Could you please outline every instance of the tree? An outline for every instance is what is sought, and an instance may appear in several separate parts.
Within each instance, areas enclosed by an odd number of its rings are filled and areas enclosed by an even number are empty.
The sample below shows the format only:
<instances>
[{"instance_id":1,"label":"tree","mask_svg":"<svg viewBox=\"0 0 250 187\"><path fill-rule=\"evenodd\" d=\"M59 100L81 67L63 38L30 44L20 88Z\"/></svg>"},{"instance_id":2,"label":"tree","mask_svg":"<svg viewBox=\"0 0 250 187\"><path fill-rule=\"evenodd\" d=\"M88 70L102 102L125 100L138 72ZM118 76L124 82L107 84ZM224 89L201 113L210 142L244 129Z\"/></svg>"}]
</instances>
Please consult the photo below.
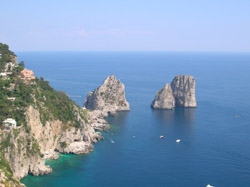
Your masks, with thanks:
<instances>
[{"instance_id":1,"label":"tree","mask_svg":"<svg viewBox=\"0 0 250 187\"><path fill-rule=\"evenodd\" d=\"M25 67L24 60L23 62L22 60L19 64L19 66L23 67L24 69Z\"/></svg>"}]
</instances>

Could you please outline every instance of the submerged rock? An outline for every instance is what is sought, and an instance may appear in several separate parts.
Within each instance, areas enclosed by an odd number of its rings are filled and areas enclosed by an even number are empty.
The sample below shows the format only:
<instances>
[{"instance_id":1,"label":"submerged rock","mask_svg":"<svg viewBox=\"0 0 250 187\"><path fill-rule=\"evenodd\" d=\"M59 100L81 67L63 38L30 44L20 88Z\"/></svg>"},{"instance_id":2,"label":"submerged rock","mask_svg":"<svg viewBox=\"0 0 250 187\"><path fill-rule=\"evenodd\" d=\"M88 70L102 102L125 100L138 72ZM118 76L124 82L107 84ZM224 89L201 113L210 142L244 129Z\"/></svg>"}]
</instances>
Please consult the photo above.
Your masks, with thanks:
<instances>
[{"instance_id":1,"label":"submerged rock","mask_svg":"<svg viewBox=\"0 0 250 187\"><path fill-rule=\"evenodd\" d=\"M173 96L172 91L170 84L166 84L161 90L157 92L154 100L151 105L153 107L151 108L158 109L173 109L175 106L175 100Z\"/></svg>"},{"instance_id":2,"label":"submerged rock","mask_svg":"<svg viewBox=\"0 0 250 187\"><path fill-rule=\"evenodd\" d=\"M130 110L130 108L129 104L126 100L125 95L125 88L124 84L119 81L114 75L111 75L104 80L103 84L92 92L89 92L89 93L86 98L84 103L84 107L91 110L100 110L110 112L112 113L118 111L126 111Z\"/></svg>"},{"instance_id":3,"label":"submerged rock","mask_svg":"<svg viewBox=\"0 0 250 187\"><path fill-rule=\"evenodd\" d=\"M187 107L195 107L197 106L195 94L195 81L194 77L187 75L179 75L175 77L171 83L171 86L170 84L166 84L161 90L157 92L154 100L151 105L153 109L172 109L176 106Z\"/></svg>"},{"instance_id":4,"label":"submerged rock","mask_svg":"<svg viewBox=\"0 0 250 187\"><path fill-rule=\"evenodd\" d=\"M177 75L173 80L171 84L173 95L175 99L176 106L189 107L195 107L197 106L195 94L195 80L193 76L185 75Z\"/></svg>"}]
</instances>

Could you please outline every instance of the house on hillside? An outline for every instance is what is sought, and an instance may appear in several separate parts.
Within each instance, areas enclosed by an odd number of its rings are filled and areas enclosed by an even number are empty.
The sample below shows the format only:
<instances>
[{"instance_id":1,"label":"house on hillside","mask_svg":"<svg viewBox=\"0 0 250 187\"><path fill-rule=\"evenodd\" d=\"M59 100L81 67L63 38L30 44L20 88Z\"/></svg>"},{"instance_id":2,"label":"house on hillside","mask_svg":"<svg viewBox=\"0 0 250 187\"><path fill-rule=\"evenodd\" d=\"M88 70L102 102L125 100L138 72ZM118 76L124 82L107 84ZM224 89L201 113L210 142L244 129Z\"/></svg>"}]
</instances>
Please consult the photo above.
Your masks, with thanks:
<instances>
[{"instance_id":1,"label":"house on hillside","mask_svg":"<svg viewBox=\"0 0 250 187\"><path fill-rule=\"evenodd\" d=\"M8 97L7 99L13 102L14 102L16 98L14 97Z\"/></svg>"},{"instance_id":2,"label":"house on hillside","mask_svg":"<svg viewBox=\"0 0 250 187\"><path fill-rule=\"evenodd\" d=\"M20 74L20 78L26 81L29 81L35 79L35 76L32 70L25 69L23 70L22 70Z\"/></svg>"},{"instance_id":3,"label":"house on hillside","mask_svg":"<svg viewBox=\"0 0 250 187\"><path fill-rule=\"evenodd\" d=\"M7 118L7 119L3 121L3 126L4 126L6 130L10 130L17 127L17 124L15 120L11 118Z\"/></svg>"},{"instance_id":4,"label":"house on hillside","mask_svg":"<svg viewBox=\"0 0 250 187\"><path fill-rule=\"evenodd\" d=\"M8 76L7 75L6 72L1 72L0 74L0 78L4 78Z\"/></svg>"},{"instance_id":5,"label":"house on hillside","mask_svg":"<svg viewBox=\"0 0 250 187\"><path fill-rule=\"evenodd\" d=\"M5 68L5 72L10 71L12 71L15 67L19 66L17 64L12 62L8 62L7 64L6 62Z\"/></svg>"}]
</instances>

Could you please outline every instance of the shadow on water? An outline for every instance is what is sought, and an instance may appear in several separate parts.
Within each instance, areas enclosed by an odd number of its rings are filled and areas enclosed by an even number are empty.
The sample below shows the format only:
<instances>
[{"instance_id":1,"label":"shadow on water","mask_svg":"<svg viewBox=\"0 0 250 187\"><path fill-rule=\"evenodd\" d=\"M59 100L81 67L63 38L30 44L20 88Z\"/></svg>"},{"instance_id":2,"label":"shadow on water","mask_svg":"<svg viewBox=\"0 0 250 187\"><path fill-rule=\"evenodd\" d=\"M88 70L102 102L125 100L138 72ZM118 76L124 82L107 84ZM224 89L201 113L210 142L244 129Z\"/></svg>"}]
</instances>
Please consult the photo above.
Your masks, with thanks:
<instances>
[{"instance_id":1,"label":"shadow on water","mask_svg":"<svg viewBox=\"0 0 250 187\"><path fill-rule=\"evenodd\" d=\"M164 134L173 138L190 139L192 136L193 138L195 119L195 115L196 109L194 108L188 108L176 107L175 109L171 110L152 110L157 126L158 129Z\"/></svg>"},{"instance_id":2,"label":"shadow on water","mask_svg":"<svg viewBox=\"0 0 250 187\"><path fill-rule=\"evenodd\" d=\"M172 110L156 110L152 109L153 114L154 112L155 119L159 122L166 124L178 123L182 123L188 125L193 125L194 123L195 118L195 114L196 108L186 108L178 107Z\"/></svg>"},{"instance_id":3,"label":"shadow on water","mask_svg":"<svg viewBox=\"0 0 250 187\"><path fill-rule=\"evenodd\" d=\"M121 111L123 112L119 112L114 116L108 116L106 119L107 121L111 126L119 124L119 126L123 126L121 125L125 124L127 116L129 112L127 111Z\"/></svg>"}]
</instances>

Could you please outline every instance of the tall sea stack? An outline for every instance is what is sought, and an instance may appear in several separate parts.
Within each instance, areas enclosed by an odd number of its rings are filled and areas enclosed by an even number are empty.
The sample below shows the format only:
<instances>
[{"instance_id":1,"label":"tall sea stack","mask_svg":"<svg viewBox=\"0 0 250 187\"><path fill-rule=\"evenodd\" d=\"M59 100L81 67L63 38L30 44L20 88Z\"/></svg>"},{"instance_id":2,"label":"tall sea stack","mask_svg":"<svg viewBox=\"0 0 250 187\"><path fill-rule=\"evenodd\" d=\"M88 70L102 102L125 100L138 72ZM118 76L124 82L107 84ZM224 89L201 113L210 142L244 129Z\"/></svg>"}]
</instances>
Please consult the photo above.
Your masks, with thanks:
<instances>
[{"instance_id":1,"label":"tall sea stack","mask_svg":"<svg viewBox=\"0 0 250 187\"><path fill-rule=\"evenodd\" d=\"M189 107L195 107L197 106L195 94L195 80L193 76L187 75L177 75L173 80L171 84L173 95L175 99L176 106Z\"/></svg>"},{"instance_id":2,"label":"tall sea stack","mask_svg":"<svg viewBox=\"0 0 250 187\"><path fill-rule=\"evenodd\" d=\"M129 103L126 101L125 94L125 88L124 84L119 81L113 74L105 79L102 85L94 90L93 92L89 92L86 99L85 100L84 105L87 109L94 110L100 110L109 112L124 111L129 111L130 109Z\"/></svg>"},{"instance_id":3,"label":"tall sea stack","mask_svg":"<svg viewBox=\"0 0 250 187\"><path fill-rule=\"evenodd\" d=\"M185 107L195 107L197 106L195 94L195 80L193 76L187 75L177 75L179 76L175 76L175 77L171 83L171 86L167 83L161 90L157 92L154 100L152 103L152 108L157 109L172 109L176 106Z\"/></svg>"}]
</instances>

